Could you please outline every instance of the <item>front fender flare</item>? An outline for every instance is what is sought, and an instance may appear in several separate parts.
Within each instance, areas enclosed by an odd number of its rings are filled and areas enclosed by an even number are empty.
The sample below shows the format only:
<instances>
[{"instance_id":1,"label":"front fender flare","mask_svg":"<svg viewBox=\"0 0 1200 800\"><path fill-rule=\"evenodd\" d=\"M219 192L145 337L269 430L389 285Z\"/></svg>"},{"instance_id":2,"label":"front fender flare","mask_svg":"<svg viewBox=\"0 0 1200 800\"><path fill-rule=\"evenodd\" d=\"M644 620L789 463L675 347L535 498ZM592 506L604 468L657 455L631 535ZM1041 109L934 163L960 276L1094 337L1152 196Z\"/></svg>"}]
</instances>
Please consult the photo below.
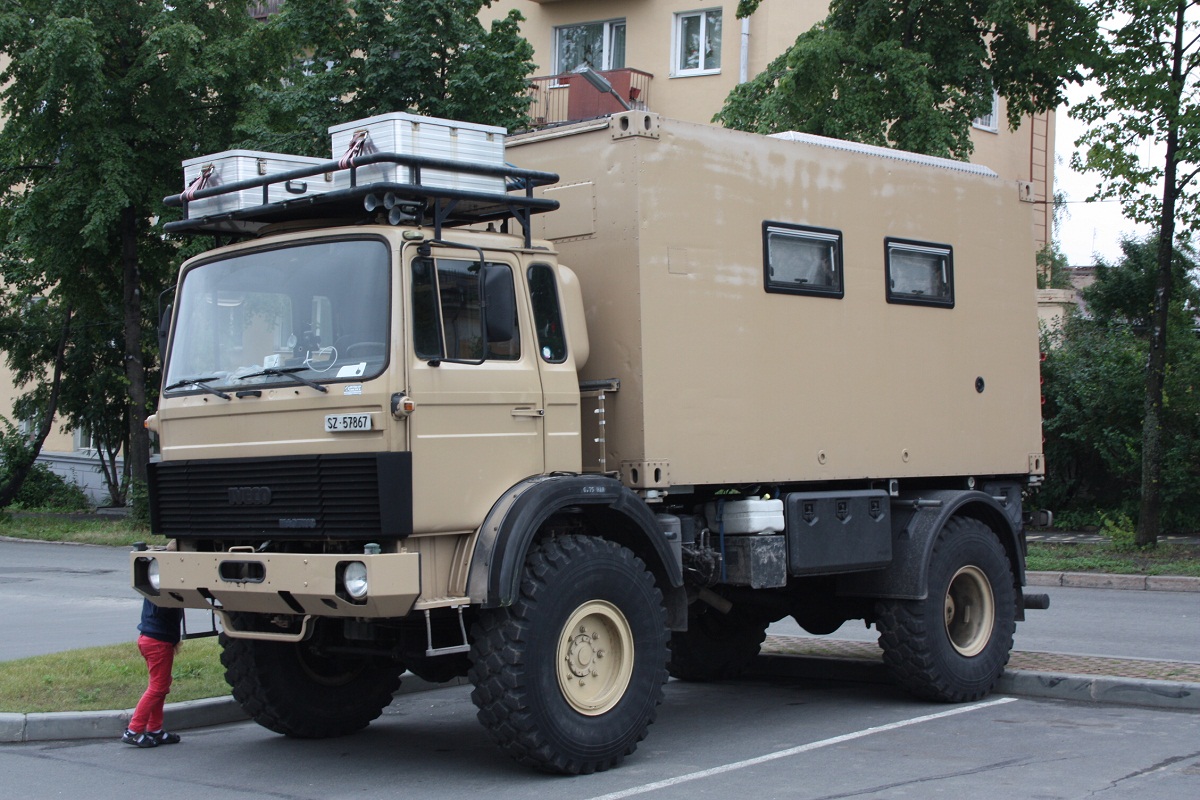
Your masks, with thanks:
<instances>
[{"instance_id":1,"label":"front fender flare","mask_svg":"<svg viewBox=\"0 0 1200 800\"><path fill-rule=\"evenodd\" d=\"M551 474L530 477L512 487L493 506L479 529L468 572L467 592L473 602L489 608L511 605L518 597L525 559L531 544L544 523L554 514L568 508L578 508L586 514L605 516L608 522L620 522L623 535L611 537L634 550L656 577L665 596L683 584L682 566L645 503L615 478L599 475Z\"/></svg>"}]
</instances>

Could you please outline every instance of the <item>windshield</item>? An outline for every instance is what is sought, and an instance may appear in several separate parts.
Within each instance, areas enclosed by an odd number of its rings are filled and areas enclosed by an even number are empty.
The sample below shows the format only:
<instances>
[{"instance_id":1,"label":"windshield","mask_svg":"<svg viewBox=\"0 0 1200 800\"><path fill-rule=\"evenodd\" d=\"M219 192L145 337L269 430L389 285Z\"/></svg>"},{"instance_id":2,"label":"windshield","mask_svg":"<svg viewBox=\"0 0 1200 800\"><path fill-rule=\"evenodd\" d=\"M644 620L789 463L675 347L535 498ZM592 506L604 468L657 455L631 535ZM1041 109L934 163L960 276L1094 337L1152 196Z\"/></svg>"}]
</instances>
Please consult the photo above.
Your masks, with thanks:
<instances>
[{"instance_id":1,"label":"windshield","mask_svg":"<svg viewBox=\"0 0 1200 800\"><path fill-rule=\"evenodd\" d=\"M252 388L266 384L327 382L333 380L364 380L378 375L385 366L388 350L389 248L383 241L368 239L310 243L249 253L198 265L184 273L176 305L174 333L164 379L165 392Z\"/></svg>"}]
</instances>

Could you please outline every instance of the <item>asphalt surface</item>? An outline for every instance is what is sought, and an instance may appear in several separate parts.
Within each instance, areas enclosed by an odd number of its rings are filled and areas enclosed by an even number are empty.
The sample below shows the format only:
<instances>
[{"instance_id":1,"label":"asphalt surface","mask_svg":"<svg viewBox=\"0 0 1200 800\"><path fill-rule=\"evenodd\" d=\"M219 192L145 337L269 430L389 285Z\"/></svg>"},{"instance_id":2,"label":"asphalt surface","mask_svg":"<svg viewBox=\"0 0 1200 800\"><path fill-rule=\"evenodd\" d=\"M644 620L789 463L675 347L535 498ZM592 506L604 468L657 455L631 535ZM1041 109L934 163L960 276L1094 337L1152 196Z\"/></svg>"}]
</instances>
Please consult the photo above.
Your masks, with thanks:
<instances>
[{"instance_id":1,"label":"asphalt surface","mask_svg":"<svg viewBox=\"0 0 1200 800\"><path fill-rule=\"evenodd\" d=\"M1028 611L1026 622L1019 624L1014 652L996 693L1110 705L1200 711L1200 579L1131 577L1070 573L1030 573L1028 591L1047 591L1051 596L1051 611ZM0 616L0 660L133 640L140 602L128 586L126 549L62 545L0 539L0 599L6 612ZM888 683L873 631L850 623L830 637L811 637L786 620L773 626L752 672L762 675ZM114 737L123 729L132 710L38 714L0 713L0 742L42 741ZM183 730L245 719L241 710L229 697L167 705L166 727ZM406 674L401 694L439 687ZM202 627L207 621L193 615L191 624Z\"/></svg>"}]
</instances>

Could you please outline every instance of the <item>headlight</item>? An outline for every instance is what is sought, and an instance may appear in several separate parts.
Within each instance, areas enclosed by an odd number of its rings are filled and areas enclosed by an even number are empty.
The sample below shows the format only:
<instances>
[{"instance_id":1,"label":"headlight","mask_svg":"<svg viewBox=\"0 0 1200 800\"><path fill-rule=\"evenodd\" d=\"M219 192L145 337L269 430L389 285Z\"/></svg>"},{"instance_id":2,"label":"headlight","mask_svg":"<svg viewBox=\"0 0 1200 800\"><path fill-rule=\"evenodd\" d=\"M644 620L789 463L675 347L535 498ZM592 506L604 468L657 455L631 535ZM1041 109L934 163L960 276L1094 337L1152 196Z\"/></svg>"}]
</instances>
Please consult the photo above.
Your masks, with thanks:
<instances>
[{"instance_id":1,"label":"headlight","mask_svg":"<svg viewBox=\"0 0 1200 800\"><path fill-rule=\"evenodd\" d=\"M147 577L149 584L155 592L161 591L161 584L158 559L150 559L147 568Z\"/></svg>"},{"instance_id":2,"label":"headlight","mask_svg":"<svg viewBox=\"0 0 1200 800\"><path fill-rule=\"evenodd\" d=\"M368 592L367 568L363 562L350 562L345 565L342 578L344 588L351 598L358 600L364 599Z\"/></svg>"}]
</instances>

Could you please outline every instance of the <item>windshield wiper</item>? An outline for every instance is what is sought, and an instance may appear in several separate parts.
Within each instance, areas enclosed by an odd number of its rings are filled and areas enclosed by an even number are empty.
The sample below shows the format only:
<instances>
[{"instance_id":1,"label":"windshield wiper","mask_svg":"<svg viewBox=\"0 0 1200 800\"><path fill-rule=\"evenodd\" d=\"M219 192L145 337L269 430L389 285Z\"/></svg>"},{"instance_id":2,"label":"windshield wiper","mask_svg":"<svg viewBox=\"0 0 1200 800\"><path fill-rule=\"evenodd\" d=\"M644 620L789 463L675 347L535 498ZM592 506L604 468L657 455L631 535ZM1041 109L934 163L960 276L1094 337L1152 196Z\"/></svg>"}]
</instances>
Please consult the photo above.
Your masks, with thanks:
<instances>
[{"instance_id":1,"label":"windshield wiper","mask_svg":"<svg viewBox=\"0 0 1200 800\"><path fill-rule=\"evenodd\" d=\"M309 368L302 366L279 368L269 367L265 368L259 372L237 377L241 380L244 380L256 377L266 376L291 377L303 384L324 393L328 393L328 388L323 385L302 376L296 373Z\"/></svg>"},{"instance_id":2,"label":"windshield wiper","mask_svg":"<svg viewBox=\"0 0 1200 800\"><path fill-rule=\"evenodd\" d=\"M231 397L226 393L207 385L206 382L219 379L219 376L183 379L165 387L163 391L169 391L187 386L193 386L226 400L231 400Z\"/></svg>"}]
</instances>

